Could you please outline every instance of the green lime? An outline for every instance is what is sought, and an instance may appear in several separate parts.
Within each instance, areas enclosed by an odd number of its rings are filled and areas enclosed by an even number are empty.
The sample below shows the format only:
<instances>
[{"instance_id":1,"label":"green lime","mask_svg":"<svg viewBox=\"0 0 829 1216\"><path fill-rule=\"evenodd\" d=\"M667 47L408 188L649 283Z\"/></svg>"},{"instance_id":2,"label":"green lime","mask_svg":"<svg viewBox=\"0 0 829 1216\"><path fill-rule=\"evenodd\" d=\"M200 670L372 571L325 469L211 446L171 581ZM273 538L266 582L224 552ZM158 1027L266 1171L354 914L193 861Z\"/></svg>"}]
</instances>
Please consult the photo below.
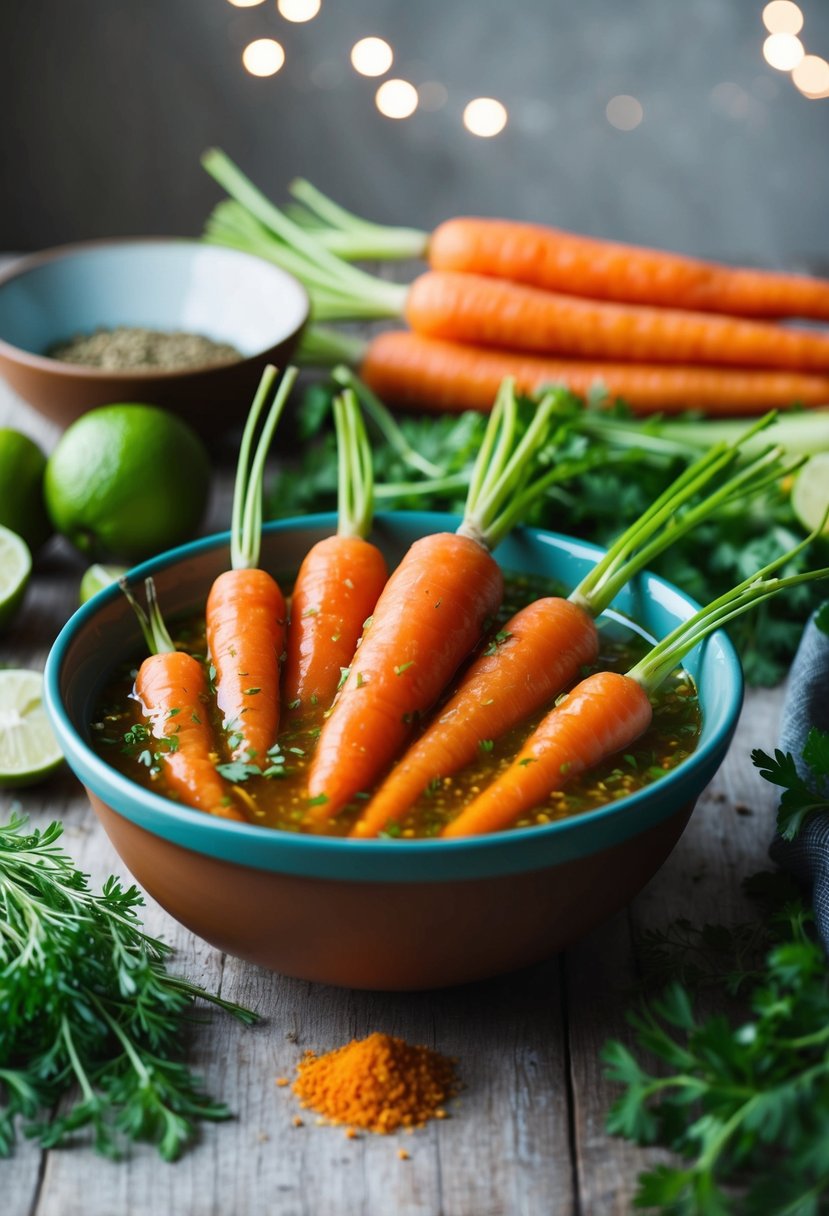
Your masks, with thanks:
<instances>
[{"instance_id":1,"label":"green lime","mask_svg":"<svg viewBox=\"0 0 829 1216\"><path fill-rule=\"evenodd\" d=\"M47 463L44 484L46 503L54 527L90 557L133 562L156 554L189 539L198 527L208 496L210 467L205 447L192 429L175 415L152 405L118 404L94 409L81 416L63 434Z\"/></svg>"},{"instance_id":2,"label":"green lime","mask_svg":"<svg viewBox=\"0 0 829 1216\"><path fill-rule=\"evenodd\" d=\"M24 540L9 528L0 525L0 630L5 629L11 622L21 604L29 578L31 567L31 553Z\"/></svg>"},{"instance_id":3,"label":"green lime","mask_svg":"<svg viewBox=\"0 0 829 1216\"><path fill-rule=\"evenodd\" d=\"M61 762L63 757L48 720L42 701L43 678L40 672L21 669L0 669L0 787L20 787L33 784L48 777Z\"/></svg>"},{"instance_id":4,"label":"green lime","mask_svg":"<svg viewBox=\"0 0 829 1216\"><path fill-rule=\"evenodd\" d=\"M829 507L829 452L821 452L811 457L796 476L791 496L792 507L800 522L810 532L824 523L824 532L829 532L829 525L824 518Z\"/></svg>"},{"instance_id":5,"label":"green lime","mask_svg":"<svg viewBox=\"0 0 829 1216\"><path fill-rule=\"evenodd\" d=\"M128 571L126 566L105 565L94 563L84 573L81 580L79 594L79 603L84 604L99 591L115 582Z\"/></svg>"},{"instance_id":6,"label":"green lime","mask_svg":"<svg viewBox=\"0 0 829 1216\"><path fill-rule=\"evenodd\" d=\"M43 499L43 481L46 457L36 443L25 434L9 428L0 428L0 524L11 529L24 539L33 553L53 534Z\"/></svg>"}]
</instances>

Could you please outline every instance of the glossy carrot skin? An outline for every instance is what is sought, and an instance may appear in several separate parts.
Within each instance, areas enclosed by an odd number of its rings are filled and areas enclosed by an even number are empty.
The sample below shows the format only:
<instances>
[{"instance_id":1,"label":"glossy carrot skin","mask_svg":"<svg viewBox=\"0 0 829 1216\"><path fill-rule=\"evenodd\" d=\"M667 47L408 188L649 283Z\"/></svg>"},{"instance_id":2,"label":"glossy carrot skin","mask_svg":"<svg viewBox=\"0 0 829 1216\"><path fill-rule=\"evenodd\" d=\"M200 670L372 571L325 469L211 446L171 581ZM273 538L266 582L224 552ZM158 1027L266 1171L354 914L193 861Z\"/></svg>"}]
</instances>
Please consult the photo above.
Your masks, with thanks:
<instances>
[{"instance_id":1,"label":"glossy carrot skin","mask_svg":"<svg viewBox=\"0 0 829 1216\"><path fill-rule=\"evenodd\" d=\"M480 275L432 271L417 278L410 287L404 316L414 332L445 340L531 353L638 362L654 362L788 368L801 371L829 369L829 335L816 331L671 308L660 308L582 299Z\"/></svg>"},{"instance_id":2,"label":"glossy carrot skin","mask_svg":"<svg viewBox=\"0 0 829 1216\"><path fill-rule=\"evenodd\" d=\"M453 838L482 834L506 828L569 781L635 741L649 727L652 717L650 701L642 686L627 676L611 672L598 672L581 681L542 721L526 742L512 764L444 829L442 837Z\"/></svg>"},{"instance_id":3,"label":"glossy carrot skin","mask_svg":"<svg viewBox=\"0 0 829 1216\"><path fill-rule=\"evenodd\" d=\"M563 598L545 596L519 611L502 628L503 643L496 643L473 662L463 676L458 689L386 777L350 833L363 838L376 836L388 822L399 820L433 780L452 775L474 759L482 740L495 740L546 705L577 677L583 665L595 661L598 651L598 634L592 617L579 606Z\"/></svg>"},{"instance_id":4,"label":"glossy carrot skin","mask_svg":"<svg viewBox=\"0 0 829 1216\"><path fill-rule=\"evenodd\" d=\"M470 653L499 607L503 594L503 575L497 563L480 543L459 534L439 533L421 538L411 546L384 588L353 661L349 675L321 731L317 749L309 771L308 794L319 803L309 811L309 820L320 824L337 813L358 792L369 789L403 747L416 715L422 715L432 706L464 658Z\"/></svg>"},{"instance_id":5,"label":"glossy carrot skin","mask_svg":"<svg viewBox=\"0 0 829 1216\"><path fill-rule=\"evenodd\" d=\"M581 236L546 226L484 218L454 218L440 225L431 235L428 252L432 269L475 273L511 280L547 290L591 298L757 317L800 317L829 321L829 283L820 279L761 270L732 268L677 254Z\"/></svg>"},{"instance_id":6,"label":"glossy carrot skin","mask_svg":"<svg viewBox=\"0 0 829 1216\"><path fill-rule=\"evenodd\" d=\"M290 620L287 632L287 656L283 673L283 703L301 712L318 705L323 711L331 705L340 682L342 669L348 666L355 652L365 622L371 615L388 577L385 559L376 546L358 537L333 535L314 545L302 562L292 594Z\"/></svg>"},{"instance_id":7,"label":"glossy carrot skin","mask_svg":"<svg viewBox=\"0 0 829 1216\"><path fill-rule=\"evenodd\" d=\"M175 750L161 752L168 783L187 805L208 813L244 822L245 818L229 798L229 788L216 771L215 764L218 758L208 716L208 688L202 665L187 653L175 651L153 655L144 660L137 675L135 689L145 715L149 719L154 739L175 740Z\"/></svg>"},{"instance_id":8,"label":"glossy carrot skin","mask_svg":"<svg viewBox=\"0 0 829 1216\"><path fill-rule=\"evenodd\" d=\"M577 394L585 395L598 385L604 385L611 399L622 396L636 414L675 413L696 407L719 416L757 416L772 408L785 408L797 403L807 406L829 404L829 376L779 371L566 360L480 348L429 338L406 331L390 331L377 335L370 343L361 365L362 379L382 398L398 406L438 412L472 409L488 412L498 386L506 375L514 377L517 391L531 394L544 385L564 384Z\"/></svg>"},{"instance_id":9,"label":"glossy carrot skin","mask_svg":"<svg viewBox=\"0 0 829 1216\"><path fill-rule=\"evenodd\" d=\"M231 751L232 757L265 768L268 763L267 751L275 743L279 722L279 663L285 647L286 607L283 595L275 580L265 571L254 567L227 570L216 578L209 593L206 610L208 652L215 671L216 702L224 718L225 728L239 739Z\"/></svg>"}]
</instances>

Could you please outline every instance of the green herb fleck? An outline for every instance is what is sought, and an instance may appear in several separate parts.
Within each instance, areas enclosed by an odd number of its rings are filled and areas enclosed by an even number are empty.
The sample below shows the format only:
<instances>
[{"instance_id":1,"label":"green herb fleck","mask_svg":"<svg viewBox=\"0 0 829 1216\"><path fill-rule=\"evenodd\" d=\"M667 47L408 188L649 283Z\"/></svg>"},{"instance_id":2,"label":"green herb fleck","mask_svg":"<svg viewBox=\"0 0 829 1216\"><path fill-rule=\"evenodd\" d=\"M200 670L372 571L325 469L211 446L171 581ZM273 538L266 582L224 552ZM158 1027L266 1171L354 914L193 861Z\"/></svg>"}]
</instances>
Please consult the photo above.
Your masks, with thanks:
<instances>
[{"instance_id":1,"label":"green herb fleck","mask_svg":"<svg viewBox=\"0 0 829 1216\"><path fill-rule=\"evenodd\" d=\"M394 667L394 672L397 677L403 674L414 665L414 661L412 660Z\"/></svg>"}]
</instances>

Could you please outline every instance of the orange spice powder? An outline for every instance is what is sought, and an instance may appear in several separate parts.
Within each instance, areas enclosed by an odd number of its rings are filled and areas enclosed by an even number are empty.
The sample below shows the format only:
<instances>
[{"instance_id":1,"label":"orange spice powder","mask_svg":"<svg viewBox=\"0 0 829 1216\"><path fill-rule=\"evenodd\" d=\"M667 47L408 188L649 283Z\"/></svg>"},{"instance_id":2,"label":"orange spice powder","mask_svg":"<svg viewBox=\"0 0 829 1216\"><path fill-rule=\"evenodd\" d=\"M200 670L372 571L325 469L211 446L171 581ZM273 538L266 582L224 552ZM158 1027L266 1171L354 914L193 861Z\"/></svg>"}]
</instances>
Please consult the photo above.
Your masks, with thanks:
<instances>
[{"instance_id":1,"label":"orange spice powder","mask_svg":"<svg viewBox=\"0 0 829 1216\"><path fill-rule=\"evenodd\" d=\"M444 1105L458 1090L455 1061L424 1046L412 1046L402 1039L375 1032L363 1040L357 1040L321 1056L307 1051L298 1065L298 1075L293 1087L303 1107L315 1110L332 1122L361 1128L382 1134L423 1124L431 1117L445 1117Z\"/></svg>"}]
</instances>

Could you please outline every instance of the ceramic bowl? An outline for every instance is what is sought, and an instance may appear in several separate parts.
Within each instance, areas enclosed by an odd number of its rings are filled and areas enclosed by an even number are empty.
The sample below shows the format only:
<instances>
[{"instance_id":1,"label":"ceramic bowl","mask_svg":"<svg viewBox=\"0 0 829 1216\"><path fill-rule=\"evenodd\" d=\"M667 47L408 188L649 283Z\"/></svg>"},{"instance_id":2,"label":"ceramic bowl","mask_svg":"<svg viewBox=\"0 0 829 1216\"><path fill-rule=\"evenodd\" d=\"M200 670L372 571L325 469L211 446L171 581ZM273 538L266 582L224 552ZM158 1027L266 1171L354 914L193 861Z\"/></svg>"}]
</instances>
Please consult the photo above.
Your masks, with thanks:
<instances>
[{"instance_id":1,"label":"ceramic bowl","mask_svg":"<svg viewBox=\"0 0 829 1216\"><path fill-rule=\"evenodd\" d=\"M64 428L88 409L105 404L134 401L162 406L178 413L208 439L243 422L265 363L286 365L308 316L308 296L299 282L280 268L252 255L191 240L141 238L83 243L49 250L15 261L0 277L0 371L13 389L40 412ZM141 327L165 331L182 330L234 345L244 357L236 363L174 371L136 370L117 372L58 361L45 354L54 345L76 335L118 326Z\"/></svg>"},{"instance_id":2,"label":"ceramic bowl","mask_svg":"<svg viewBox=\"0 0 829 1216\"><path fill-rule=\"evenodd\" d=\"M193 811L136 785L108 765L88 745L95 701L109 670L121 660L141 653L142 643L133 615L117 587L99 593L73 616L56 641L46 664L46 705L70 766L87 788L93 806L120 857L142 886L179 921L222 950L292 976L356 988L416 989L467 982L530 964L562 949L627 903L659 868L680 835L697 798L722 761L736 725L742 698L741 666L727 637L716 633L686 660L701 697L704 725L696 752L658 782L609 806L551 824L470 839L403 841L324 838L235 823ZM202 606L212 579L230 564L227 534L192 543L137 567L133 579L153 574L166 614ZM496 556L506 570L544 574L573 587L601 554L597 547L553 533L523 528L499 547ZM658 638L692 614L696 605L676 587L645 573L621 594L613 606ZM335 529L335 516L320 515L265 526L262 565L276 575L290 577L311 545ZM421 534L458 525L454 516L395 512L377 517L374 537L393 564Z\"/></svg>"}]
</instances>

